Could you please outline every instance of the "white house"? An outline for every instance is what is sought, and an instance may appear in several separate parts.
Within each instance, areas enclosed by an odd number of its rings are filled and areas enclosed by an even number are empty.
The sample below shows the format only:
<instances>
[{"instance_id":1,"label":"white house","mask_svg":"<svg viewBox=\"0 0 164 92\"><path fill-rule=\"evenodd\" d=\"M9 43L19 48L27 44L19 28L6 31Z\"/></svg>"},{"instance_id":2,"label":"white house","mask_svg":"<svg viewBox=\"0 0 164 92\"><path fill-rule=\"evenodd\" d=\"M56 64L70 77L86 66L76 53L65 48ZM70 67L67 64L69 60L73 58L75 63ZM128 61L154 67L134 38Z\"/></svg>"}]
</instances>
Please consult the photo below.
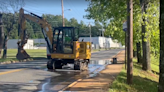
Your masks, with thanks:
<instances>
[{"instance_id":1,"label":"white house","mask_svg":"<svg viewBox=\"0 0 164 92\"><path fill-rule=\"evenodd\" d=\"M113 38L99 37L91 37L91 40L92 44L96 45L96 44L100 46L102 48L106 47L104 46L109 47L122 47L121 43L118 43L116 39L115 41L113 40L111 39ZM84 41L90 42L90 37L81 37L80 36L79 41L82 41L83 38L83 42Z\"/></svg>"},{"instance_id":2,"label":"white house","mask_svg":"<svg viewBox=\"0 0 164 92\"><path fill-rule=\"evenodd\" d=\"M18 39L9 39L7 43L7 48L10 49L17 49L19 47L17 45ZM27 43L25 44L24 49L33 49L34 43L32 39L28 39Z\"/></svg>"}]
</instances>

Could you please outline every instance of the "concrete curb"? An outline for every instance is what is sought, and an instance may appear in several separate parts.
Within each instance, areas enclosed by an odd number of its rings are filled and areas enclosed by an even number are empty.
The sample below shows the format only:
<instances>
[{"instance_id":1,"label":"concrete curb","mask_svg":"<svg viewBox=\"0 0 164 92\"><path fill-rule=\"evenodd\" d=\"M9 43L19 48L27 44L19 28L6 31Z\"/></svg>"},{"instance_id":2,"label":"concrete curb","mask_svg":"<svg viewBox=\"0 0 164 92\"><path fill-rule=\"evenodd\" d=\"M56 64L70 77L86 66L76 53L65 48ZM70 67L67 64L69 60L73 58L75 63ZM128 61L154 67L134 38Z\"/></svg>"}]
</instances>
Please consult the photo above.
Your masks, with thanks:
<instances>
[{"instance_id":1,"label":"concrete curb","mask_svg":"<svg viewBox=\"0 0 164 92\"><path fill-rule=\"evenodd\" d=\"M9 64L21 62L26 62L34 60L32 59L27 59L20 61L14 60L2 62L0 62L0 65L7 64Z\"/></svg>"}]
</instances>

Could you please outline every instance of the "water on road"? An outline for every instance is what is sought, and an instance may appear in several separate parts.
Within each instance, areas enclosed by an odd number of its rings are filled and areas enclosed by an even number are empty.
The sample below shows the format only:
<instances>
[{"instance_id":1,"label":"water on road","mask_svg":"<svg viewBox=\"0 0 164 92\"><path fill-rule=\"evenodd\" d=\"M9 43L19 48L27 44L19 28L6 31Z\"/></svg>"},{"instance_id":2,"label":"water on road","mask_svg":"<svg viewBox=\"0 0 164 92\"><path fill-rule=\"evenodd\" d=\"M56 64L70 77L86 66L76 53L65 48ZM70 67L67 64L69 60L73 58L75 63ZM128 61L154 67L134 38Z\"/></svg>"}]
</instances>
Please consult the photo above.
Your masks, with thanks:
<instances>
[{"instance_id":1,"label":"water on road","mask_svg":"<svg viewBox=\"0 0 164 92\"><path fill-rule=\"evenodd\" d=\"M78 70L73 70L73 65L69 64L69 65L63 67L63 69L58 69L54 71L51 71L47 70L45 66L47 62L47 60L39 60L28 62L22 62L13 64L1 65L0 66L0 92L57 92L62 90L67 87L67 86L80 79L82 79L96 76L100 71L104 69L107 64L111 64L110 60L108 59L110 58L117 53L123 49L114 49L116 50L103 51L92 53L92 56L91 61L88 67L89 67L89 70L87 71L82 71L82 72Z\"/></svg>"}]
</instances>

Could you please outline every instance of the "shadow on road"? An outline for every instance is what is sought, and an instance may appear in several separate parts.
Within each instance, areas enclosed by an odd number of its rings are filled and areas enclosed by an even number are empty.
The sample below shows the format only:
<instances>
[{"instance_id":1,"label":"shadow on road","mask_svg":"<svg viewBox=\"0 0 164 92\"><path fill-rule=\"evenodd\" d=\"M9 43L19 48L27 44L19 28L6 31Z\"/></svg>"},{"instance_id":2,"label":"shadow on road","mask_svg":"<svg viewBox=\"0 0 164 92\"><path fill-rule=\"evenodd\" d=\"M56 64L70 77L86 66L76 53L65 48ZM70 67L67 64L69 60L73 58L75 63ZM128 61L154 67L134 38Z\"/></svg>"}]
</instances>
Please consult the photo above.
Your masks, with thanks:
<instances>
[{"instance_id":1,"label":"shadow on road","mask_svg":"<svg viewBox=\"0 0 164 92\"><path fill-rule=\"evenodd\" d=\"M44 60L37 60L26 62L21 62L9 64L6 64L0 65L0 72L6 69L8 70L15 69L27 68L32 69L40 69L41 67L46 65L47 64L47 60L46 59Z\"/></svg>"}]
</instances>

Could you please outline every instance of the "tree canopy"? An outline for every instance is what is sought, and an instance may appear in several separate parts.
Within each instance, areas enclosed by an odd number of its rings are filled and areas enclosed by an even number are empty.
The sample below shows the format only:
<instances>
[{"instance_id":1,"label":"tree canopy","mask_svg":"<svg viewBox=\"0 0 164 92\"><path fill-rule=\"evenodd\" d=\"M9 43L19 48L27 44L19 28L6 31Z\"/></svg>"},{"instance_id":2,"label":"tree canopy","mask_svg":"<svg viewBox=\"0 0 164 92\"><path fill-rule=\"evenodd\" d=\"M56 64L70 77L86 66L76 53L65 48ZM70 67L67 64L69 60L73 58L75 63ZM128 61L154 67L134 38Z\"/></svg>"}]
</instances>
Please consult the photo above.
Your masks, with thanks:
<instances>
[{"instance_id":1,"label":"tree canopy","mask_svg":"<svg viewBox=\"0 0 164 92\"><path fill-rule=\"evenodd\" d=\"M105 35L109 35L113 38L116 39L123 44L124 44L125 34L123 30L123 22L126 21L127 17L127 4L126 0L85 0L89 2L90 2L89 6L86 10L88 13L85 17L89 19L93 19L102 23L106 28ZM147 12L146 14L143 14L143 18L144 16L148 21L146 22L147 36L149 32L149 36L148 39L144 39L145 41L149 39L150 40L151 52L154 53L154 54L159 52L159 22L157 21L155 21L159 19L159 0L149 0L150 2L149 1L146 13ZM133 34L134 40L134 49L136 49L136 42L140 42L142 39L141 27L143 23L142 17L142 13L141 9L140 0L134 0L133 3L134 7L133 5L133 26L134 36Z\"/></svg>"},{"instance_id":2,"label":"tree canopy","mask_svg":"<svg viewBox=\"0 0 164 92\"><path fill-rule=\"evenodd\" d=\"M19 15L18 13L14 15L13 13L2 13L3 15L4 27L5 33L9 32L10 30L10 33L9 38L12 39L18 39L18 19ZM33 39L34 38L43 38L44 36L43 37L40 25L37 24L29 20L26 20L27 24L26 22L26 29L29 36L29 38ZM83 36L89 36L89 29L88 25L85 24L84 21L80 20L82 21L79 23L78 23L77 19L73 18L69 19L69 20L65 18L65 25L68 26L78 27L80 32L80 35ZM54 27L58 27L62 26L62 17L63 16L59 15L44 14L40 17L44 17L48 22L51 26L52 28ZM92 26L92 36L99 36L101 35L99 30L97 30L101 28L101 25L99 23L95 23L95 26Z\"/></svg>"}]
</instances>

